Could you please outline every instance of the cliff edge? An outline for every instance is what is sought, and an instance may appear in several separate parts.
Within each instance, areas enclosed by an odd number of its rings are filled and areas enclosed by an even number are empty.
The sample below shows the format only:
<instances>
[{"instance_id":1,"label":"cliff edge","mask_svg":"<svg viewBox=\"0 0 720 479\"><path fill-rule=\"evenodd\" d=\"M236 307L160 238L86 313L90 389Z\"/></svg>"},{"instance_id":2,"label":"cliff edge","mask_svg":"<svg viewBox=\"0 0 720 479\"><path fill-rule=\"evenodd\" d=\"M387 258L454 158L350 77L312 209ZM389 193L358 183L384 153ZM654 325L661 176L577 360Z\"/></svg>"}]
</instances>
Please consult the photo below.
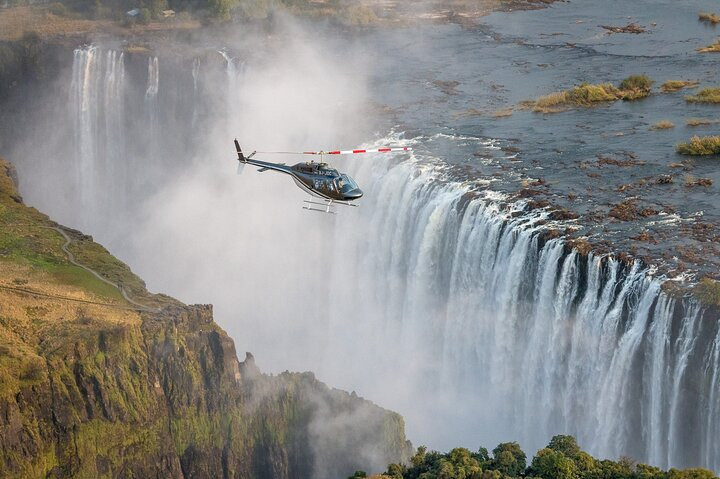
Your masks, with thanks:
<instances>
[{"instance_id":1,"label":"cliff edge","mask_svg":"<svg viewBox=\"0 0 720 479\"><path fill-rule=\"evenodd\" d=\"M405 437L402 417L348 393L329 388L309 373L285 373L275 376L261 374L250 353L239 363L233 342L213 320L211 305L185 305L170 297L148 293L142 280L87 235L58 225L37 210L23 205L12 164L0 159L0 477L153 477L324 478L345 477L358 469L381 470L386 463L404 461L412 451Z\"/></svg>"}]
</instances>

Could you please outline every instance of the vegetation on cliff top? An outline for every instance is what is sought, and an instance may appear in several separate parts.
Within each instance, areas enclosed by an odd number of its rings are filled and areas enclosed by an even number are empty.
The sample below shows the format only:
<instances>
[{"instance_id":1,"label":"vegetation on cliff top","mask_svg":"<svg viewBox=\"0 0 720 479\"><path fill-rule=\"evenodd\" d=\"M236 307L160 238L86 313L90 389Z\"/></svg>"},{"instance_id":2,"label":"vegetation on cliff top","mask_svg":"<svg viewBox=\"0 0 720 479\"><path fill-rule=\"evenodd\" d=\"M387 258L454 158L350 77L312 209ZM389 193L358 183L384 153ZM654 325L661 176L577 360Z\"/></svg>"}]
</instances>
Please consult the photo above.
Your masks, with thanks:
<instances>
[{"instance_id":1,"label":"vegetation on cliff top","mask_svg":"<svg viewBox=\"0 0 720 479\"><path fill-rule=\"evenodd\" d=\"M38 32L41 36L62 36L111 31L126 33L128 29L134 33L192 29L211 22L234 20L251 20L271 18L275 12L289 12L295 15L312 18L325 18L346 25L356 26L377 25L395 25L415 20L448 21L471 24L474 19L499 9L539 8L555 0L429 0L418 6L417 2L388 2L380 0L157 0L138 1L118 0L62 0L49 3L39 3L28 0L10 0L10 7L0 10L0 40L15 40L28 31Z\"/></svg>"},{"instance_id":2,"label":"vegetation on cliff top","mask_svg":"<svg viewBox=\"0 0 720 479\"><path fill-rule=\"evenodd\" d=\"M502 443L493 450L492 457L484 447L477 452L472 452L465 448L457 448L445 454L420 447L407 465L401 464L391 464L383 475L374 477L381 479L502 479L518 478L559 479L717 479L712 471L700 468L694 468L682 470L672 469L665 471L653 466L637 463L626 457L617 461L596 459L580 449L573 436L559 435L552 438L547 447L538 451L528 464L524 453L516 442ZM363 471L357 471L350 479L368 477Z\"/></svg>"}]
</instances>

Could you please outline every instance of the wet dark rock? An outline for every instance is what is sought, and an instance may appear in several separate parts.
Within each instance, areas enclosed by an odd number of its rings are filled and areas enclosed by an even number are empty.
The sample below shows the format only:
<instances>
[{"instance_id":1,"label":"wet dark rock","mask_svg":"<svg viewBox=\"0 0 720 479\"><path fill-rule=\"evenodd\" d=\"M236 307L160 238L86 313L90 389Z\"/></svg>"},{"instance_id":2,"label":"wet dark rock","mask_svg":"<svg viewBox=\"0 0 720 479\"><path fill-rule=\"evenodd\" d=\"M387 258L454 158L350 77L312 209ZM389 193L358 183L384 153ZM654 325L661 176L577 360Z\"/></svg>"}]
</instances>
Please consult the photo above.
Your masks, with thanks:
<instances>
[{"instance_id":1,"label":"wet dark rock","mask_svg":"<svg viewBox=\"0 0 720 479\"><path fill-rule=\"evenodd\" d=\"M646 32L646 28L636 23L631 23L624 26L599 25L600 28L607 30L610 34L617 33L625 33L638 34Z\"/></svg>"},{"instance_id":2,"label":"wet dark rock","mask_svg":"<svg viewBox=\"0 0 720 479\"><path fill-rule=\"evenodd\" d=\"M431 83L435 86L446 95L458 95L456 89L460 84L460 82L453 80L435 80Z\"/></svg>"},{"instance_id":3,"label":"wet dark rock","mask_svg":"<svg viewBox=\"0 0 720 479\"><path fill-rule=\"evenodd\" d=\"M532 210L541 208L545 208L549 206L550 206L550 202L547 200L530 200L532 201L528 201L527 206L529 210Z\"/></svg>"},{"instance_id":4,"label":"wet dark rock","mask_svg":"<svg viewBox=\"0 0 720 479\"><path fill-rule=\"evenodd\" d=\"M518 191L518 196L521 198L527 198L539 195L545 194L546 193L544 191L530 188L524 188Z\"/></svg>"}]
</instances>

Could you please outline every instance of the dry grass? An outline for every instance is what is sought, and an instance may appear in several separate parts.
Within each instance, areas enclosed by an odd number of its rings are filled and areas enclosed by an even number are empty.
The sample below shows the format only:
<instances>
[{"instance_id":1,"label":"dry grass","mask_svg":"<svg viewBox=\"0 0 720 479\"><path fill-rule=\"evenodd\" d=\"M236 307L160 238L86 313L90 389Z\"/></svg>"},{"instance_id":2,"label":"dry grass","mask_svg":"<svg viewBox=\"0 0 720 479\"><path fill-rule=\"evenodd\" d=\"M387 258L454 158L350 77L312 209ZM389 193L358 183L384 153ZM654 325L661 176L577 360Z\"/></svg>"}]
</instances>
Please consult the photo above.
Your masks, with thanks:
<instances>
[{"instance_id":1,"label":"dry grass","mask_svg":"<svg viewBox=\"0 0 720 479\"><path fill-rule=\"evenodd\" d=\"M78 33L100 31L110 26L113 22L69 18L52 14L47 6L19 6L0 10L0 40L16 40L20 38L26 33L35 32L43 37L63 35Z\"/></svg>"},{"instance_id":2,"label":"dry grass","mask_svg":"<svg viewBox=\"0 0 720 479\"><path fill-rule=\"evenodd\" d=\"M681 143L676 146L677 153L684 155L697 156L716 155L720 154L720 136L704 136L706 137L693 136L688 143Z\"/></svg>"},{"instance_id":3,"label":"dry grass","mask_svg":"<svg viewBox=\"0 0 720 479\"><path fill-rule=\"evenodd\" d=\"M713 87L711 88L704 88L694 95L690 95L685 97L686 101L692 103L707 103L716 104L720 103L720 87Z\"/></svg>"},{"instance_id":4,"label":"dry grass","mask_svg":"<svg viewBox=\"0 0 720 479\"><path fill-rule=\"evenodd\" d=\"M650 127L651 130L661 130L674 128L675 124L672 122L668 120L661 120Z\"/></svg>"},{"instance_id":5,"label":"dry grass","mask_svg":"<svg viewBox=\"0 0 720 479\"><path fill-rule=\"evenodd\" d=\"M719 38L716 42L711 44L706 47L703 47L695 50L701 53L711 53L720 52L720 40Z\"/></svg>"},{"instance_id":6,"label":"dry grass","mask_svg":"<svg viewBox=\"0 0 720 479\"><path fill-rule=\"evenodd\" d=\"M0 9L0 41L11 41L20 39L24 34L33 32L43 37L72 36L98 32L126 34L129 29L122 27L119 23L109 20L95 20L76 18L71 15L62 15L52 14L53 10L58 13L55 3L50 5L20 6ZM189 19L185 20L171 19L164 21L152 22L146 25L134 25L131 31L138 33L149 31L182 30L195 29L201 26L200 21Z\"/></svg>"},{"instance_id":7,"label":"dry grass","mask_svg":"<svg viewBox=\"0 0 720 479\"><path fill-rule=\"evenodd\" d=\"M711 119L691 118L687 120L686 121L686 125L690 127L704 126L709 125L720 123L720 120Z\"/></svg>"},{"instance_id":8,"label":"dry grass","mask_svg":"<svg viewBox=\"0 0 720 479\"><path fill-rule=\"evenodd\" d=\"M547 113L554 113L566 110L569 106L567 96L567 92L556 92L540 97L535 101L527 103L534 112Z\"/></svg>"},{"instance_id":9,"label":"dry grass","mask_svg":"<svg viewBox=\"0 0 720 479\"><path fill-rule=\"evenodd\" d=\"M661 90L666 93L676 92L682 89L689 88L694 88L699 85L699 81L687 80L669 80L661 85Z\"/></svg>"},{"instance_id":10,"label":"dry grass","mask_svg":"<svg viewBox=\"0 0 720 479\"><path fill-rule=\"evenodd\" d=\"M492 117L496 118L507 117L512 115L513 113L513 109L511 108L504 108L506 109L501 109L496 111L492 113Z\"/></svg>"},{"instance_id":11,"label":"dry grass","mask_svg":"<svg viewBox=\"0 0 720 479\"><path fill-rule=\"evenodd\" d=\"M700 12L699 15L699 20L705 22L710 23L714 25L720 23L720 16L714 13L706 12Z\"/></svg>"}]
</instances>

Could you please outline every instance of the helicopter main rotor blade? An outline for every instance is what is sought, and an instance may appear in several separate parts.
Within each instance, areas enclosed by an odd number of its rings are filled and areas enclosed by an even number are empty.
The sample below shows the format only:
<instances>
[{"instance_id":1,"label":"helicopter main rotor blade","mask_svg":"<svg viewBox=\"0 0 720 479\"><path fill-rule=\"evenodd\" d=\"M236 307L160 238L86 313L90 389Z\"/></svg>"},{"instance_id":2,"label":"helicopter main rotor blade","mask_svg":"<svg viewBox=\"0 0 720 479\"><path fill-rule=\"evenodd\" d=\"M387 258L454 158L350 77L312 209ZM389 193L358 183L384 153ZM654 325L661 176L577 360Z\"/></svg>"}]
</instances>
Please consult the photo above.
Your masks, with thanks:
<instances>
[{"instance_id":1,"label":"helicopter main rotor blade","mask_svg":"<svg viewBox=\"0 0 720 479\"><path fill-rule=\"evenodd\" d=\"M380 153L404 151L412 151L412 148L408 147L381 147L383 148L369 149L339 150L323 151L314 151L296 152L278 151L274 152L266 151L257 151L258 154L284 154L307 155L335 155L348 154L371 153Z\"/></svg>"},{"instance_id":2,"label":"helicopter main rotor blade","mask_svg":"<svg viewBox=\"0 0 720 479\"><path fill-rule=\"evenodd\" d=\"M389 152L406 151L410 151L413 149L409 147L382 147L384 148L370 149L365 149L343 150L338 150L316 153L319 154L330 154L334 155L347 154L372 153L382 153Z\"/></svg>"}]
</instances>

